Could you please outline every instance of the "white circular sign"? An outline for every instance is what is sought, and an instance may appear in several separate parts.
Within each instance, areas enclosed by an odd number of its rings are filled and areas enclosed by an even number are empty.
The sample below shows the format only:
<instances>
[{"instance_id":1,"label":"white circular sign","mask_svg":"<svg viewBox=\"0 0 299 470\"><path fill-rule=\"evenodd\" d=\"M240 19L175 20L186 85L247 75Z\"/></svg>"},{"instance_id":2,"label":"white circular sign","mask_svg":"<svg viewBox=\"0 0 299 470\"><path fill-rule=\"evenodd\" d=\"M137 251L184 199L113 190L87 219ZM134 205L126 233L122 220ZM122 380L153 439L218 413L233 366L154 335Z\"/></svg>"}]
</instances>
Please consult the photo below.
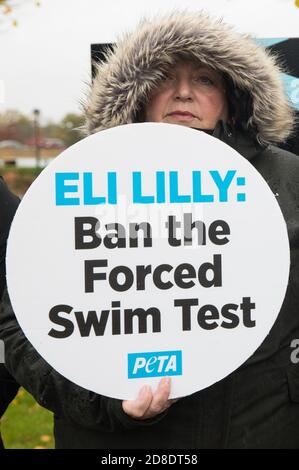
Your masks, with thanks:
<instances>
[{"instance_id":1,"label":"white circular sign","mask_svg":"<svg viewBox=\"0 0 299 470\"><path fill-rule=\"evenodd\" d=\"M7 266L8 287L13 307L24 333L44 359L68 379L94 392L122 399L134 399L143 384L157 385L162 376L172 376L172 397L187 395L219 381L241 365L256 350L268 333L278 314L284 298L289 275L289 246L285 222L274 196L265 181L248 161L227 145L205 133L180 126L148 123L127 125L97 133L68 148L46 168L31 186L21 203L13 222L9 238Z\"/></svg>"}]
</instances>

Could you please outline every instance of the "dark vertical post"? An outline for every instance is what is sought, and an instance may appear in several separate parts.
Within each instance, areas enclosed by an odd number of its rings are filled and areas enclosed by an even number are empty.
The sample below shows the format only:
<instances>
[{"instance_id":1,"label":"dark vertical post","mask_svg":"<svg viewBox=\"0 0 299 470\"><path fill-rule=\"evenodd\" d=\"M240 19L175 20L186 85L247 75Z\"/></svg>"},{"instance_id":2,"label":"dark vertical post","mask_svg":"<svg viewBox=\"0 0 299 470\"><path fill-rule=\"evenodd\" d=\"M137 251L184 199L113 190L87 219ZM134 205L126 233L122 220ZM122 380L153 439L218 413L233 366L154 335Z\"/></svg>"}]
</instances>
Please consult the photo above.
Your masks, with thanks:
<instances>
[{"instance_id":1,"label":"dark vertical post","mask_svg":"<svg viewBox=\"0 0 299 470\"><path fill-rule=\"evenodd\" d=\"M34 126L34 134L35 150L36 168L40 168L40 127L39 123L40 111L39 109L34 109L33 112L34 118L33 122Z\"/></svg>"}]
</instances>

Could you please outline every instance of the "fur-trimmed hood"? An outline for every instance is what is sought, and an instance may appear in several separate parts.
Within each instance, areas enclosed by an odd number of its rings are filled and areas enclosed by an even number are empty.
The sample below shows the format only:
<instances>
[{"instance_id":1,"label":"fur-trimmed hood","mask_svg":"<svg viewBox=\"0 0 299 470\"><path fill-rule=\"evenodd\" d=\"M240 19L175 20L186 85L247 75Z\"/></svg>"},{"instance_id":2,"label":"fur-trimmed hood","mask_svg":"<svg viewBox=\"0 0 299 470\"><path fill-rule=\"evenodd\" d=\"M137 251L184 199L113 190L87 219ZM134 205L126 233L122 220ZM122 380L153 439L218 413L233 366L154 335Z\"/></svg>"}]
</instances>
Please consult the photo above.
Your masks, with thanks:
<instances>
[{"instance_id":1,"label":"fur-trimmed hood","mask_svg":"<svg viewBox=\"0 0 299 470\"><path fill-rule=\"evenodd\" d=\"M247 36L236 34L230 26L203 13L173 12L175 13L148 21L143 21L132 34L126 34L118 41L113 51L106 52L106 61L96 65L96 75L86 101L83 105L85 116L84 134L89 134L105 129L134 122L136 114L142 103L146 103L151 90L156 86L168 67L172 64L177 54L185 54L223 73L239 90L248 92L252 99L250 115L246 116L247 126L256 129L259 140L268 143L279 143L287 138L293 128L293 113L284 91L279 68L274 57Z\"/></svg>"}]
</instances>

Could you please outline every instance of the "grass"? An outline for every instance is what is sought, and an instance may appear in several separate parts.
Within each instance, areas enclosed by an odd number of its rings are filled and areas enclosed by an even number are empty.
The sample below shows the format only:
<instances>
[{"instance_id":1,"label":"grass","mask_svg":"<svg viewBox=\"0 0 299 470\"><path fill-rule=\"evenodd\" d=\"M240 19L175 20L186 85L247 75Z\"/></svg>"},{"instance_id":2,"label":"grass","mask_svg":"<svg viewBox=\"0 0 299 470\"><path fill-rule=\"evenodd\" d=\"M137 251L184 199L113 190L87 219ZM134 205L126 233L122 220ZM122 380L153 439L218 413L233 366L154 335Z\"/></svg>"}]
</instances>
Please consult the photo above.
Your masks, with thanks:
<instances>
[{"instance_id":1,"label":"grass","mask_svg":"<svg viewBox=\"0 0 299 470\"><path fill-rule=\"evenodd\" d=\"M43 168L38 168L32 167L34 168L28 167L23 167L25 168L9 165L5 165L7 166L1 167L0 172L4 177L6 173L8 173L12 172L12 171L20 176L31 176L32 178L36 178L41 172Z\"/></svg>"},{"instance_id":2,"label":"grass","mask_svg":"<svg viewBox=\"0 0 299 470\"><path fill-rule=\"evenodd\" d=\"M51 412L39 406L31 395L21 388L16 397L12 402L1 420L1 432L3 441L6 448L11 449L54 449L53 430L53 416Z\"/></svg>"}]
</instances>

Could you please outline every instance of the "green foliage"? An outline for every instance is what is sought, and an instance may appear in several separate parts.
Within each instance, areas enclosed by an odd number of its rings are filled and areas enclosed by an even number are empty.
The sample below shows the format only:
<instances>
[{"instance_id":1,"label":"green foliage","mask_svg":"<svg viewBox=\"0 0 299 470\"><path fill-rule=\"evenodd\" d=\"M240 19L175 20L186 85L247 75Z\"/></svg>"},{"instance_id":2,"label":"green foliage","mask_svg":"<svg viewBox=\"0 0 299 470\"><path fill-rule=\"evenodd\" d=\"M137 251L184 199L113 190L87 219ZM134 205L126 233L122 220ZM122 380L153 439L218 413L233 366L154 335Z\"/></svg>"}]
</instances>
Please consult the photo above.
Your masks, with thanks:
<instances>
[{"instance_id":1,"label":"green foliage","mask_svg":"<svg viewBox=\"0 0 299 470\"><path fill-rule=\"evenodd\" d=\"M82 137L78 129L83 123L83 116L72 113L68 113L59 123L50 123L43 127L41 131L43 137L49 137L58 138L62 139L67 147L72 145L81 139Z\"/></svg>"},{"instance_id":2,"label":"green foliage","mask_svg":"<svg viewBox=\"0 0 299 470\"><path fill-rule=\"evenodd\" d=\"M1 432L3 441L6 448L13 449L43 449L54 448L53 431L53 417L52 413L38 405L30 394L27 393L24 389L20 389L18 394L9 407L1 421Z\"/></svg>"}]
</instances>

